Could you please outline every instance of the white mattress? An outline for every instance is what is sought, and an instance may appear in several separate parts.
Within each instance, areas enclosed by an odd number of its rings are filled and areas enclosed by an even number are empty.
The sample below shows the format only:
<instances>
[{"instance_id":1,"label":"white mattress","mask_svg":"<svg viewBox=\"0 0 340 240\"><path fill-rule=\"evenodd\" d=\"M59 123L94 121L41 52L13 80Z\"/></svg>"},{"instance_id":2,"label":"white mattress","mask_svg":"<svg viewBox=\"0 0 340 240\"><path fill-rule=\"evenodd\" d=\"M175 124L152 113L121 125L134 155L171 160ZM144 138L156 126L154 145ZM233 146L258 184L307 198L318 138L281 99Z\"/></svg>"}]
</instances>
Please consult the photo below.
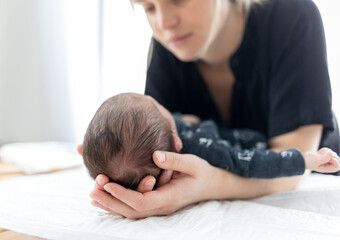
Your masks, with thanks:
<instances>
[{"instance_id":1,"label":"white mattress","mask_svg":"<svg viewBox=\"0 0 340 240\"><path fill-rule=\"evenodd\" d=\"M92 188L93 182L87 175L85 169L81 168L48 174L11 179L0 182L0 227L18 232L50 239L172 239L286 239L340 239L340 177L314 174L303 184L299 190L265 197L250 201L209 201L190 206L169 216L159 217L152 217L140 220L129 220L105 212L90 205L89 193Z\"/></svg>"}]
</instances>

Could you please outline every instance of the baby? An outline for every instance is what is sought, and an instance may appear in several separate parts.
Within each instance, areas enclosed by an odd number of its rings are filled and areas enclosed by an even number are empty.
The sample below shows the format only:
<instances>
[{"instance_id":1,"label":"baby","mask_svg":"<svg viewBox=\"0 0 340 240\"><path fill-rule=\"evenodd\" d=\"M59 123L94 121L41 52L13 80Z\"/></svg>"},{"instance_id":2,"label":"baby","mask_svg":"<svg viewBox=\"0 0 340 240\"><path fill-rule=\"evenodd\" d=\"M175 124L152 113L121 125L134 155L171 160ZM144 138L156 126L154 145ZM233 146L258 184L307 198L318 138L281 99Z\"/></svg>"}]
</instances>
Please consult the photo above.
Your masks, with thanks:
<instances>
[{"instance_id":1,"label":"baby","mask_svg":"<svg viewBox=\"0 0 340 240\"><path fill-rule=\"evenodd\" d=\"M152 155L155 150L171 151L194 154L208 161L211 165L222 168L244 177L251 178L270 178L300 175L304 173L305 169L326 173L340 171L339 158L331 149L323 148L317 152L308 152L302 153L295 148L277 153L267 149L266 139L260 133L250 130L236 130L218 129L215 123L210 120L195 124L181 121L181 114L172 114L151 97L134 93L123 93L110 98L102 104L91 121L86 132L83 145L83 158L90 175L94 178L99 174L106 174L110 180L131 189L136 189L141 179L148 175L153 175L157 180L162 171L153 163ZM180 146L175 146L175 142L181 142ZM177 141L178 135L181 141Z\"/></svg>"}]
</instances>

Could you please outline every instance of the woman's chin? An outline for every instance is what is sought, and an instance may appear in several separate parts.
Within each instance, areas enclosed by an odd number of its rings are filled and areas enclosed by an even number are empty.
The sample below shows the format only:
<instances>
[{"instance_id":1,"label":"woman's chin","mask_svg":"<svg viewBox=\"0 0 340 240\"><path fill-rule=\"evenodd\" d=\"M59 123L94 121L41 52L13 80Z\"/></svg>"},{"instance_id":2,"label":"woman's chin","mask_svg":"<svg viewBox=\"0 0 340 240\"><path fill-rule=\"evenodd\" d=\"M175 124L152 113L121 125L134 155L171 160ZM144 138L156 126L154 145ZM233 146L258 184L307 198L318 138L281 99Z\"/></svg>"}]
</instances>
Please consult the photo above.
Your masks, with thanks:
<instances>
[{"instance_id":1,"label":"woman's chin","mask_svg":"<svg viewBox=\"0 0 340 240\"><path fill-rule=\"evenodd\" d=\"M173 52L174 55L180 60L184 62L190 62L198 60L200 57L200 53L199 55L196 51L195 53L189 52Z\"/></svg>"}]
</instances>

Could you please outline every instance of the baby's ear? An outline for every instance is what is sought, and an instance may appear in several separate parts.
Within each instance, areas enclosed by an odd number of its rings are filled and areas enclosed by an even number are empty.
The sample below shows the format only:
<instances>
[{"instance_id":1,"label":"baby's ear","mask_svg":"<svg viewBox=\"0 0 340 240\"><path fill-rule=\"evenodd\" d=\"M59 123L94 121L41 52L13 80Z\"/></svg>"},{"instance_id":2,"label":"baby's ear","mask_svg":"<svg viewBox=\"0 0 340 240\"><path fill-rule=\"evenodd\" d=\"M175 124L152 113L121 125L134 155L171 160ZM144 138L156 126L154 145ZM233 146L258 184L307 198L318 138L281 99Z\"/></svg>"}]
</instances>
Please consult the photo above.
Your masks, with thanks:
<instances>
[{"instance_id":1,"label":"baby's ear","mask_svg":"<svg viewBox=\"0 0 340 240\"><path fill-rule=\"evenodd\" d=\"M77 151L80 155L82 155L82 152L83 146L81 143L79 146L78 144Z\"/></svg>"},{"instance_id":2,"label":"baby's ear","mask_svg":"<svg viewBox=\"0 0 340 240\"><path fill-rule=\"evenodd\" d=\"M174 133L172 134L173 138L174 151L177 153L179 153L181 150L183 146L182 140L181 140L177 134L178 133Z\"/></svg>"}]
</instances>

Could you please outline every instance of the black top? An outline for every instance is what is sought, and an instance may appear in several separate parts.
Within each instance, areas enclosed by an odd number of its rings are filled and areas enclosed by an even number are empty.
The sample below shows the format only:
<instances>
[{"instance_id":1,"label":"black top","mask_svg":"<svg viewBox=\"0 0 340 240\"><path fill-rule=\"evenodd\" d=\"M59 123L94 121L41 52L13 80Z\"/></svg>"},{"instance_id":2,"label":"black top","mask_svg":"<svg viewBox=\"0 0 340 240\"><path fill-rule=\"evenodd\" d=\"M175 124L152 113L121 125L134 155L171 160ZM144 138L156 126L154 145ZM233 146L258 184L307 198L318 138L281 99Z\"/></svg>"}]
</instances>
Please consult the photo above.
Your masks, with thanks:
<instances>
[{"instance_id":1,"label":"black top","mask_svg":"<svg viewBox=\"0 0 340 240\"><path fill-rule=\"evenodd\" d=\"M232 57L230 63L235 79L232 97L229 128L245 128L257 130L265 135L268 139L294 130L305 125L322 124L324 128L321 145L330 147L339 154L339 134L331 107L331 90L327 64L327 60L324 31L320 14L315 4L310 0L269 0L261 5L255 5L251 8L246 25L244 37L239 48ZM150 95L171 111L197 115L203 120L212 119L222 128L225 124L222 117L209 92L208 88L198 70L196 62L182 62L155 40L151 62L148 69L145 94Z\"/></svg>"}]
</instances>

